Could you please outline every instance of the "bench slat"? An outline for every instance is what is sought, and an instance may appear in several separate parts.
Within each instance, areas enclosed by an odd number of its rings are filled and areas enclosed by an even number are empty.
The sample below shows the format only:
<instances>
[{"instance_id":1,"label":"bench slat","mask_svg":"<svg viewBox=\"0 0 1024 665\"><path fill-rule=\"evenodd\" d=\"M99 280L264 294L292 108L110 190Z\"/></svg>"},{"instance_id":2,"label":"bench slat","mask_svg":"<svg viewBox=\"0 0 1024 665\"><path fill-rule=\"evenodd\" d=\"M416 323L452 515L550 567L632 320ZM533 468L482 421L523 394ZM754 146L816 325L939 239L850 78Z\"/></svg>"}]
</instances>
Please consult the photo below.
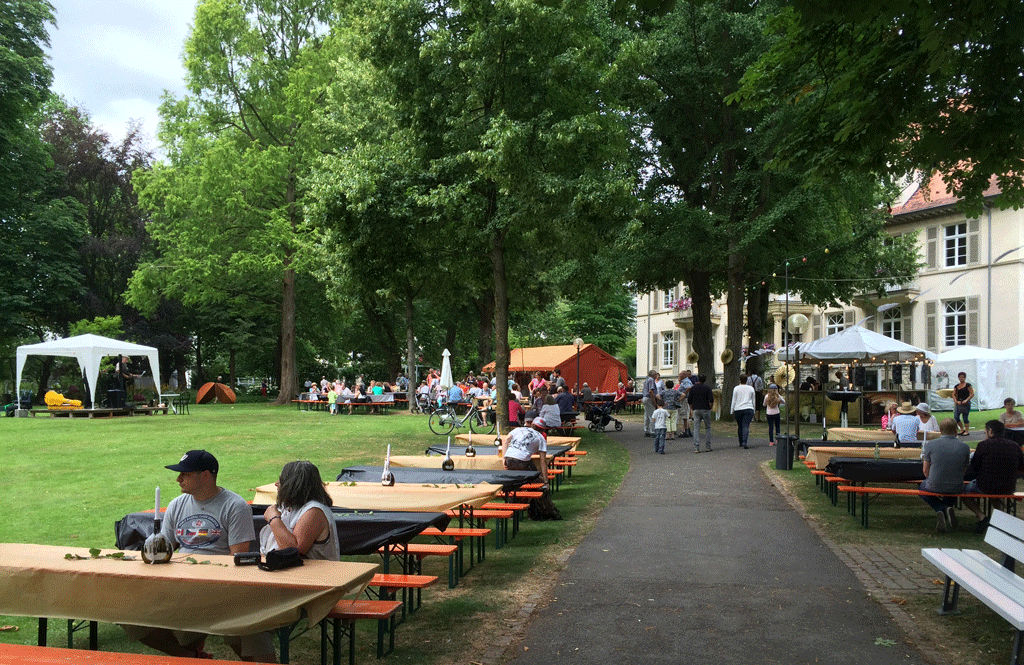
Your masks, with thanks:
<instances>
[{"instance_id":1,"label":"bench slat","mask_svg":"<svg viewBox=\"0 0 1024 665\"><path fill-rule=\"evenodd\" d=\"M1010 623L1018 630L1024 630L1024 608L1004 592L1004 588L995 586L991 581L981 576L987 573L980 573L970 568L971 564L953 554L961 552L960 550L943 550L935 548L924 548L921 553L925 558L965 589ZM994 566L999 566L993 561Z\"/></svg>"}]
</instances>

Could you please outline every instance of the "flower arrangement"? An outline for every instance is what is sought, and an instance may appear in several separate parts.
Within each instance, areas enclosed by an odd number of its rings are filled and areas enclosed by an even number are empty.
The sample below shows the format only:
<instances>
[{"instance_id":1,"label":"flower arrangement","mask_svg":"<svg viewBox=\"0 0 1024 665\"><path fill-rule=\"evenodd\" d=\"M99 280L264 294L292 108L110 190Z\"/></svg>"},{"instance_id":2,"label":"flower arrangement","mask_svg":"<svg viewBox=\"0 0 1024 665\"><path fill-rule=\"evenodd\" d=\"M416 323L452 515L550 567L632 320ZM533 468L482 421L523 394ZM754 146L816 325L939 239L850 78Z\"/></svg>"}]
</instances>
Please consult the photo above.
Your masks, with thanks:
<instances>
[{"instance_id":1,"label":"flower arrangement","mask_svg":"<svg viewBox=\"0 0 1024 665\"><path fill-rule=\"evenodd\" d=\"M676 312L689 311L692 306L692 299L689 294L688 290L684 290L681 297L675 301L671 301L668 305L669 310Z\"/></svg>"}]
</instances>

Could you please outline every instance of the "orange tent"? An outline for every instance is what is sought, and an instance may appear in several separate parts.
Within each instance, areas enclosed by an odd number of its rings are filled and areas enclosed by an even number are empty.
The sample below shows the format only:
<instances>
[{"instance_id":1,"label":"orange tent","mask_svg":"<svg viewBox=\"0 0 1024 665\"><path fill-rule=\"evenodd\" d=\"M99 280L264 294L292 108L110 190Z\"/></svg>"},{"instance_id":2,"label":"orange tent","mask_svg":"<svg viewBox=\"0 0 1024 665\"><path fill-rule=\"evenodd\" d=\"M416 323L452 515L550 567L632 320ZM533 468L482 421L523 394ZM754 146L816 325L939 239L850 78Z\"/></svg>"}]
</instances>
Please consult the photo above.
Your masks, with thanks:
<instances>
[{"instance_id":1,"label":"orange tent","mask_svg":"<svg viewBox=\"0 0 1024 665\"><path fill-rule=\"evenodd\" d=\"M570 391L577 385L577 352L573 345L554 346L513 349L510 354L509 373L524 390L532 372L543 371L547 379L547 373L558 368ZM614 393L620 381L624 383L628 380L628 371L625 364L595 345L586 344L581 347L579 354L579 370L581 377L579 384L588 383L594 393ZM494 372L496 363L492 362L482 368L484 372Z\"/></svg>"}]
</instances>

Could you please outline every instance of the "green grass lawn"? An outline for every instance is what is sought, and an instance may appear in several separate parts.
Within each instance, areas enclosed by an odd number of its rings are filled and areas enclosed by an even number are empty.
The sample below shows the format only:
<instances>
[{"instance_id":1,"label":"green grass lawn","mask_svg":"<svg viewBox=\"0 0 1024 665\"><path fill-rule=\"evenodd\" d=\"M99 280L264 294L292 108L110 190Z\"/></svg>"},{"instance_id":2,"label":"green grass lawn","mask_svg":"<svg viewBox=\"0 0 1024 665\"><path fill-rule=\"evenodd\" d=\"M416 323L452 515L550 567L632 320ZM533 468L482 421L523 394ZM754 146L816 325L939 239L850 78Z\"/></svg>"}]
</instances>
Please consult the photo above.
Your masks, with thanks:
<instances>
[{"instance_id":1,"label":"green grass lawn","mask_svg":"<svg viewBox=\"0 0 1024 665\"><path fill-rule=\"evenodd\" d=\"M160 485L164 504L179 493L175 473L164 468L190 449L205 448L216 455L220 464L219 484L251 500L255 486L275 481L284 463L302 458L317 463L325 480L332 480L345 465L382 463L388 442L396 455L421 454L430 445L445 441L429 431L425 417L404 414L336 416L262 404L191 405L191 415L100 419L11 418L0 421L0 455L4 461L3 486L8 508L0 525L0 541L83 547L114 548L114 523L127 513L152 508L154 487ZM558 569L561 554L584 536L619 485L628 465L627 451L606 437L585 431L581 448L590 451L553 498L565 519L560 522L525 522L518 536L501 551L489 546L487 560L468 574L454 591L440 583L425 591L423 608L398 630L393 663L428 663L471 662L473 648L490 640L518 610L517 599L527 590L543 585ZM0 616L0 624L16 625L20 630L0 633L0 642L35 643L35 620ZM144 651L115 626L100 625L100 648L115 651ZM310 633L293 644L292 663L319 661L319 635ZM373 660L374 628L368 625L358 638L359 663ZM66 644L64 621L50 621L50 645ZM427 560L425 572L446 579L446 562ZM215 657L235 658L217 639L208 642ZM77 637L78 646L85 645L86 636ZM379 562L379 558L365 557L354 559Z\"/></svg>"}]
</instances>

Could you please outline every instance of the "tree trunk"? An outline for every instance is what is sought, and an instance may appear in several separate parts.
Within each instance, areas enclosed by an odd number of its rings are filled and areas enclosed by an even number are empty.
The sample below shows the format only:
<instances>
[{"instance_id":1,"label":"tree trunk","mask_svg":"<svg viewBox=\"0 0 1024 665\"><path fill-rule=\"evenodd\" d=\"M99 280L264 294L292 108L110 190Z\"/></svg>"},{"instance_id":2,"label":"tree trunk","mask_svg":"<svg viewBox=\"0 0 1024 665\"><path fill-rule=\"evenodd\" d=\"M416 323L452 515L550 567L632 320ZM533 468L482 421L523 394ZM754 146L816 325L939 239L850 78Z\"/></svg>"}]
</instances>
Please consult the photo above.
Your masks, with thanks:
<instances>
[{"instance_id":1,"label":"tree trunk","mask_svg":"<svg viewBox=\"0 0 1024 665\"><path fill-rule=\"evenodd\" d=\"M229 352L229 385L233 390L237 384L236 381L236 372L235 368L236 360L236 354L237 352L235 348L231 348Z\"/></svg>"},{"instance_id":2,"label":"tree trunk","mask_svg":"<svg viewBox=\"0 0 1024 665\"><path fill-rule=\"evenodd\" d=\"M37 393L35 399L36 403L42 403L45 393L47 392L53 365L53 356L42 356L38 387Z\"/></svg>"},{"instance_id":3,"label":"tree trunk","mask_svg":"<svg viewBox=\"0 0 1024 665\"><path fill-rule=\"evenodd\" d=\"M692 303L691 307L693 324L693 347L698 356L698 373L708 376L709 385L714 386L715 374L715 364L714 333L711 321L711 307L710 274L693 270L684 270L683 274L686 284L689 289Z\"/></svg>"},{"instance_id":4,"label":"tree trunk","mask_svg":"<svg viewBox=\"0 0 1024 665\"><path fill-rule=\"evenodd\" d=\"M745 258L733 249L736 241L730 241L730 251L728 259L728 283L727 292L728 320L726 347L733 352L733 357L730 363L724 365L724 371L722 391L723 402L729 401L733 388L739 383L741 350L744 327L743 323L744 315L745 290L743 282Z\"/></svg>"},{"instance_id":5,"label":"tree trunk","mask_svg":"<svg viewBox=\"0 0 1024 665\"><path fill-rule=\"evenodd\" d=\"M205 377L205 370L203 366L203 360L201 348L202 339L201 334L197 333L195 339L196 374L197 378L197 388L201 386L206 382Z\"/></svg>"},{"instance_id":6,"label":"tree trunk","mask_svg":"<svg viewBox=\"0 0 1024 665\"><path fill-rule=\"evenodd\" d=\"M768 288L759 283L748 290L747 304L747 331L749 350L751 356L748 360L744 369L747 374L763 374L765 366L765 355L753 355L755 351L761 348L764 342L768 300Z\"/></svg>"},{"instance_id":7,"label":"tree trunk","mask_svg":"<svg viewBox=\"0 0 1024 665\"><path fill-rule=\"evenodd\" d=\"M293 251L287 251L285 259L285 267L282 285L281 356L280 390L274 405L289 405L298 385L295 350L296 278L295 271L291 266Z\"/></svg>"},{"instance_id":8,"label":"tree trunk","mask_svg":"<svg viewBox=\"0 0 1024 665\"><path fill-rule=\"evenodd\" d=\"M497 396L495 408L499 432L509 432L509 417L508 410L509 396L507 379L510 356L508 336L508 302L506 269L504 252L505 230L499 229L494 232L494 241L491 252L494 288L495 365ZM494 193L490 203L494 203Z\"/></svg>"}]
</instances>

